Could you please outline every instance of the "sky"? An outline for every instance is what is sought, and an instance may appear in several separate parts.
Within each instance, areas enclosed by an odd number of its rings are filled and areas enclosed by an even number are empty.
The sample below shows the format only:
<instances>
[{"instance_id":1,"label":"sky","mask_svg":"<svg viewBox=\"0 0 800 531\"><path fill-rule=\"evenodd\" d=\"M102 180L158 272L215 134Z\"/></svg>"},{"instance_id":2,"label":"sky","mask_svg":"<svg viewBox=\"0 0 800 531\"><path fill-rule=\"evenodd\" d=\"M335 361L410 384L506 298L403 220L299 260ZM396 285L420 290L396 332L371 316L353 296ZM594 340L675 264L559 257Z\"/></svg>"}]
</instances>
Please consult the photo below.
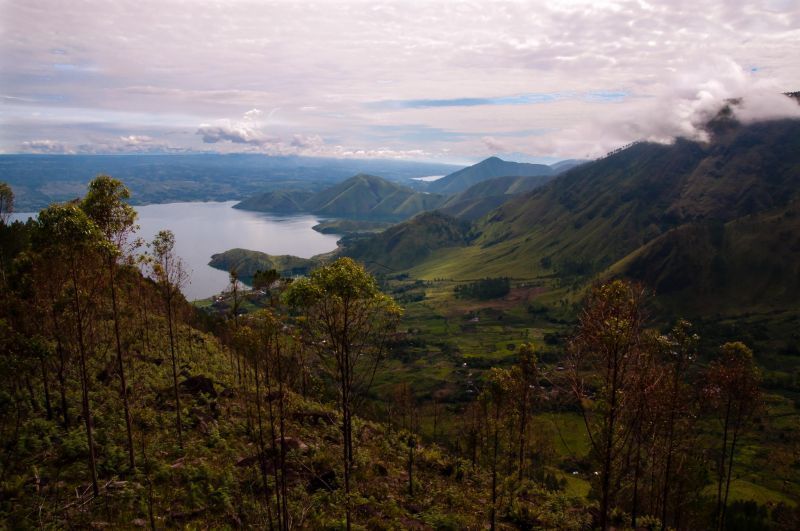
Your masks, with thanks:
<instances>
[{"instance_id":1,"label":"sky","mask_svg":"<svg viewBox=\"0 0 800 531\"><path fill-rule=\"evenodd\" d=\"M800 3L796 0L677 0L668 2L556 0L517 2L311 2L128 0L102 1L0 0L0 153L255 152L280 155L402 159L470 163L496 154L513 160L554 161L566 158L591 158L636 140L668 142L679 136L706 141L703 123L731 98L742 98L736 112L744 122L800 115L800 107L780 93L800 90Z\"/></svg>"}]
</instances>

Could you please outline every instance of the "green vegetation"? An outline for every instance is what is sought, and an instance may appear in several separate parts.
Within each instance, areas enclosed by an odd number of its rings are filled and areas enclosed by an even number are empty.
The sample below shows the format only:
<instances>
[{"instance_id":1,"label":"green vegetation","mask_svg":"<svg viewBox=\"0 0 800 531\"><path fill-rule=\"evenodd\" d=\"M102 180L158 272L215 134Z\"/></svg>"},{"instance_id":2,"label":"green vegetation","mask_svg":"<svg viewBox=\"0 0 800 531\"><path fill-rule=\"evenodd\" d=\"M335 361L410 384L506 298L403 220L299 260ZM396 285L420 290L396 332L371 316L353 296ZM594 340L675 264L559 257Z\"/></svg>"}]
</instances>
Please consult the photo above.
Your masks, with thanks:
<instances>
[{"instance_id":1,"label":"green vegetation","mask_svg":"<svg viewBox=\"0 0 800 531\"><path fill-rule=\"evenodd\" d=\"M429 255L436 249L466 245L469 240L468 224L437 212L427 212L417 216L406 222L394 226L375 236L348 242L338 254L352 257L366 264L371 271L392 272L408 268Z\"/></svg>"},{"instance_id":2,"label":"green vegetation","mask_svg":"<svg viewBox=\"0 0 800 531\"><path fill-rule=\"evenodd\" d=\"M294 190L274 190L244 200L234 205L234 208L246 210L279 213L299 213L304 211L304 204L313 195L310 191Z\"/></svg>"},{"instance_id":3,"label":"green vegetation","mask_svg":"<svg viewBox=\"0 0 800 531\"><path fill-rule=\"evenodd\" d=\"M338 184L313 194L298 192L270 192L245 200L235 206L238 208L269 212L309 212L320 215L360 219L402 220L423 211L430 210L441 204L443 198L439 195L417 192L410 188L373 175L359 174Z\"/></svg>"},{"instance_id":4,"label":"green vegetation","mask_svg":"<svg viewBox=\"0 0 800 531\"><path fill-rule=\"evenodd\" d=\"M250 281L257 271L267 271L273 269L286 276L306 274L316 263L314 260L301 258L289 255L271 255L255 251L236 248L220 253L212 255L209 265L226 272L236 271L242 281Z\"/></svg>"},{"instance_id":5,"label":"green vegetation","mask_svg":"<svg viewBox=\"0 0 800 531\"><path fill-rule=\"evenodd\" d=\"M312 229L323 234L334 234L349 235L381 232L393 224L388 222L342 219L332 219L323 221L312 227Z\"/></svg>"},{"instance_id":6,"label":"green vegetation","mask_svg":"<svg viewBox=\"0 0 800 531\"><path fill-rule=\"evenodd\" d=\"M488 278L456 286L455 291L456 296L460 298L471 298L484 300L502 297L508 294L510 290L510 279L506 277Z\"/></svg>"}]
</instances>

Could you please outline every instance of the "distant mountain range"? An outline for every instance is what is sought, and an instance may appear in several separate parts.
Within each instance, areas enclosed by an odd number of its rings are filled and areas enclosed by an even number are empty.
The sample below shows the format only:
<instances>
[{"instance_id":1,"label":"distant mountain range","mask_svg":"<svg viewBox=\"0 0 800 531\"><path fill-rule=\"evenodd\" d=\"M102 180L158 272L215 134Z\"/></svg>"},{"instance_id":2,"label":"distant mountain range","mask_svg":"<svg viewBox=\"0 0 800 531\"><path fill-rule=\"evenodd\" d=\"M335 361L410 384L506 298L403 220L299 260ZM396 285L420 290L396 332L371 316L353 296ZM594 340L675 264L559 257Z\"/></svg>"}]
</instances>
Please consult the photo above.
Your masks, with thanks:
<instances>
[{"instance_id":1,"label":"distant mountain range","mask_svg":"<svg viewBox=\"0 0 800 531\"><path fill-rule=\"evenodd\" d=\"M424 190L419 191L374 175L360 174L315 193L305 189L292 189L270 190L242 201L234 208L266 212L285 213L308 212L326 216L359 219L403 220L421 212L437 209L464 220L476 220L509 199L511 195L529 191L546 183L560 172L583 163L576 160L562 161L552 167L538 164L507 162L494 156L479 163L424 185L413 183ZM451 197L436 193L440 189Z\"/></svg>"},{"instance_id":2,"label":"distant mountain range","mask_svg":"<svg viewBox=\"0 0 800 531\"><path fill-rule=\"evenodd\" d=\"M0 155L0 181L6 182L14 189L16 209L20 211L34 211L45 207L55 201L66 201L83 195L89 181L98 174L109 174L124 181L131 191L133 204L163 203L186 201L216 201L239 200L272 190L295 190L316 191L330 186L359 173L378 174L392 181L414 183L411 179L416 177L449 173L461 167L447 164L375 159L341 159L292 156L270 156L258 154L155 154L131 155Z\"/></svg>"}]
</instances>

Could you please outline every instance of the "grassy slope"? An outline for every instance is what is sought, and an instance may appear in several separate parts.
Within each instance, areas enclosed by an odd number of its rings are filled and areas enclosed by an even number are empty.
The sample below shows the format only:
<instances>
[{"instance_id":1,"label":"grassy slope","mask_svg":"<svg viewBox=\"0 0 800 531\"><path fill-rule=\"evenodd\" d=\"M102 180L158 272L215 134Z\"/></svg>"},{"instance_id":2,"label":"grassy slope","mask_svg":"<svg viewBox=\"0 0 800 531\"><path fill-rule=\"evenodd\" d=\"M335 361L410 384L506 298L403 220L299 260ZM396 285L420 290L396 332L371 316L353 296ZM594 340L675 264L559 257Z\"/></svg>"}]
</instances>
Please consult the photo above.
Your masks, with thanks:
<instances>
[{"instance_id":1,"label":"grassy slope","mask_svg":"<svg viewBox=\"0 0 800 531\"><path fill-rule=\"evenodd\" d=\"M484 216L510 199L510 195L527 192L546 184L552 177L548 175L545 176L498 177L479 182L464 191L449 197L439 210L451 216L470 221L476 220Z\"/></svg>"},{"instance_id":2,"label":"grassy slope","mask_svg":"<svg viewBox=\"0 0 800 531\"><path fill-rule=\"evenodd\" d=\"M372 237L358 240L344 248L340 254L353 257L363 262L373 271L395 271L407 268L415 262L425 257L434 250L443 247L466 245L468 240L467 225L452 218L436 212L427 212L419 215L406 222L394 226Z\"/></svg>"},{"instance_id":3,"label":"grassy slope","mask_svg":"<svg viewBox=\"0 0 800 531\"><path fill-rule=\"evenodd\" d=\"M323 215L359 218L373 218L402 219L438 205L441 200L440 196L421 193L378 177L360 174L335 186L315 194L304 203L304 208L308 211Z\"/></svg>"}]
</instances>

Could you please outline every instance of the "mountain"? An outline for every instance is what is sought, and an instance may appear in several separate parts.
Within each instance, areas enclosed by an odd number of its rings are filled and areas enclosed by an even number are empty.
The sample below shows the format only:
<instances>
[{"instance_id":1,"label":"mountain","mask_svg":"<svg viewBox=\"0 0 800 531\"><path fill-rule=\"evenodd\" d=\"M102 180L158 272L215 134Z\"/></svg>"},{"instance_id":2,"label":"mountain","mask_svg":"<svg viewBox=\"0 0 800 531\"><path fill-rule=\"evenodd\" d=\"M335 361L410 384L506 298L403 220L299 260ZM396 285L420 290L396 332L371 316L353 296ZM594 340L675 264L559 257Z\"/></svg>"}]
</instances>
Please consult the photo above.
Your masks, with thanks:
<instances>
[{"instance_id":1,"label":"mountain","mask_svg":"<svg viewBox=\"0 0 800 531\"><path fill-rule=\"evenodd\" d=\"M530 278L552 275L588 281L598 275L621 275L641 280L665 295L672 295L679 307L703 310L796 304L799 294L796 263L800 263L797 216L800 197L800 120L783 120L743 125L722 118L710 124L715 136L709 144L678 139L673 145L638 143L607 157L569 170L542 187L508 200L473 226L474 239L467 245L440 248L409 265L411 275L420 278L444 278L465 279L487 276ZM698 305L701 299L714 304ZM691 301L686 294L697 293Z\"/></svg>"},{"instance_id":2,"label":"mountain","mask_svg":"<svg viewBox=\"0 0 800 531\"><path fill-rule=\"evenodd\" d=\"M551 180L552 176L539 176L521 177L508 176L493 178L476 184L464 191L449 197L438 210L452 216L463 220L472 221L482 217L505 202L510 200L510 196L530 191L543 185Z\"/></svg>"},{"instance_id":3,"label":"mountain","mask_svg":"<svg viewBox=\"0 0 800 531\"><path fill-rule=\"evenodd\" d=\"M242 280L250 280L257 270L265 271L274 269L285 276L307 273L317 262L313 260L289 255L271 255L257 251L235 248L224 252L212 255L209 265L215 268L228 272L235 269Z\"/></svg>"},{"instance_id":4,"label":"mountain","mask_svg":"<svg viewBox=\"0 0 800 531\"><path fill-rule=\"evenodd\" d=\"M467 245L469 241L469 224L435 211L420 214L409 220L391 227L380 233L368 238L359 239L349 243L338 254L351 257L365 263L368 269L382 272L395 271L407 268L430 255L433 251L444 248L459 247Z\"/></svg>"},{"instance_id":5,"label":"mountain","mask_svg":"<svg viewBox=\"0 0 800 531\"><path fill-rule=\"evenodd\" d=\"M431 182L428 188L431 192L449 195L455 194L463 191L475 184L495 177L512 176L544 176L551 175L554 171L548 166L539 164L521 163L505 161L497 157L490 157L482 162L447 175L441 179Z\"/></svg>"},{"instance_id":6,"label":"mountain","mask_svg":"<svg viewBox=\"0 0 800 531\"><path fill-rule=\"evenodd\" d=\"M290 190L274 190L244 200L234 205L234 208L245 210L280 213L297 213L305 211L303 205L313 195L310 191Z\"/></svg>"},{"instance_id":7,"label":"mountain","mask_svg":"<svg viewBox=\"0 0 800 531\"><path fill-rule=\"evenodd\" d=\"M274 208L292 208L294 212L310 212L325 216L361 219L401 220L423 211L435 208L444 200L441 195L419 192L407 187L373 175L359 174L338 184L313 194L304 194L300 192L269 192L241 202L236 207L250 210L283 212Z\"/></svg>"}]
</instances>

